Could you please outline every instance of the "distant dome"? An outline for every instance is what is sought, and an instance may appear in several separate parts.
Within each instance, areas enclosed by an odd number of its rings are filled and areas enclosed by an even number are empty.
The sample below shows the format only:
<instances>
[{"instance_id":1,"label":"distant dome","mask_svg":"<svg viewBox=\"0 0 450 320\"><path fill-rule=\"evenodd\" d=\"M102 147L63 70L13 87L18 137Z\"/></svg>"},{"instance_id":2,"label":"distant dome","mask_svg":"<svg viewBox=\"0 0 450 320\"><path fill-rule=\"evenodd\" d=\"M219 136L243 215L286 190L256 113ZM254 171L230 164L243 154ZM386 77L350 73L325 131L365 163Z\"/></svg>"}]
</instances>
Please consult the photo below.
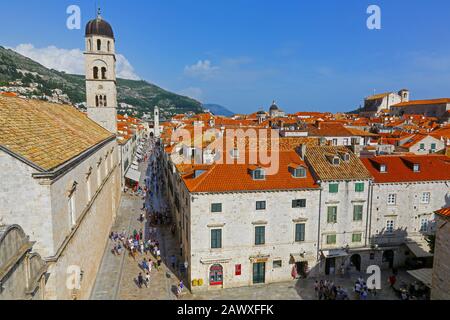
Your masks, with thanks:
<instances>
[{"instance_id":1,"label":"distant dome","mask_svg":"<svg viewBox=\"0 0 450 320\"><path fill-rule=\"evenodd\" d=\"M104 20L99 16L97 18L92 20L87 23L86 28L85 37L92 36L92 35L108 37L114 39L114 34L111 26L108 22Z\"/></svg>"},{"instance_id":2,"label":"distant dome","mask_svg":"<svg viewBox=\"0 0 450 320\"><path fill-rule=\"evenodd\" d=\"M276 104L274 100L269 110L272 111L278 111L279 109L279 108Z\"/></svg>"},{"instance_id":3,"label":"distant dome","mask_svg":"<svg viewBox=\"0 0 450 320\"><path fill-rule=\"evenodd\" d=\"M262 110L261 110L256 113L259 115L265 115L265 112Z\"/></svg>"}]
</instances>

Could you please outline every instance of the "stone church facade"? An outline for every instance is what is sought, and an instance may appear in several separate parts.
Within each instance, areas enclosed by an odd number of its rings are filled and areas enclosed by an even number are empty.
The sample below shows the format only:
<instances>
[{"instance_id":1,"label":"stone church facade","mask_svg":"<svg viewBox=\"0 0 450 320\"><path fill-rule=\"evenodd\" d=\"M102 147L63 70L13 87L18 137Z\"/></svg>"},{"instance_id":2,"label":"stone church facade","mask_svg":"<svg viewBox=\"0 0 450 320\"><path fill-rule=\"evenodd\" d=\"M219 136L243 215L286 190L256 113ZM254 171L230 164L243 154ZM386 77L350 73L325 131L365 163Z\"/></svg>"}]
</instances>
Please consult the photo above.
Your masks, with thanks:
<instances>
[{"instance_id":1,"label":"stone church facade","mask_svg":"<svg viewBox=\"0 0 450 320\"><path fill-rule=\"evenodd\" d=\"M117 126L114 39L111 26L99 16L87 24L86 31L86 60L87 70L86 77L88 117L71 106L17 98L0 97L0 188L0 225L20 225L34 243L33 250L41 255L47 269L41 299L88 299L90 295L121 199L121 181L120 148L116 139Z\"/></svg>"}]
</instances>

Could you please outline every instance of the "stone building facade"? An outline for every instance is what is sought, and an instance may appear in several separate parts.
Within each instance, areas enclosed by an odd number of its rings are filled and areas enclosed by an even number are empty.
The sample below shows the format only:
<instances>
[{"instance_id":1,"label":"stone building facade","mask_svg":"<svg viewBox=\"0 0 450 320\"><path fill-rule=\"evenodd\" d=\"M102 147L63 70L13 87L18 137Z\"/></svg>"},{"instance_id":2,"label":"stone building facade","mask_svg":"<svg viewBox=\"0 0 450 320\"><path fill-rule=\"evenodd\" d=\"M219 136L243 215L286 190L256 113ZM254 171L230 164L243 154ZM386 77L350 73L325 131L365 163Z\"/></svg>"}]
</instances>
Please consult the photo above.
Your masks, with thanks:
<instances>
[{"instance_id":1,"label":"stone building facade","mask_svg":"<svg viewBox=\"0 0 450 320\"><path fill-rule=\"evenodd\" d=\"M32 241L37 241L33 249L40 253L48 265L48 276L45 295L46 299L84 299L89 296L120 201L120 178L119 149L114 135L105 130L71 106L51 104L39 101L14 98L0 98L1 113L0 118L2 125L0 129L0 217L4 224L20 224ZM66 286L69 267L78 267L81 287Z\"/></svg>"},{"instance_id":2,"label":"stone building facade","mask_svg":"<svg viewBox=\"0 0 450 320\"><path fill-rule=\"evenodd\" d=\"M45 279L47 270L47 266L39 254L33 252L33 244L20 226L16 225L4 225L0 227L0 300L41 300L45 299Z\"/></svg>"},{"instance_id":3,"label":"stone building facade","mask_svg":"<svg viewBox=\"0 0 450 320\"><path fill-rule=\"evenodd\" d=\"M432 282L431 299L434 300L450 300L450 207L449 207L436 211L437 218L434 265L433 270Z\"/></svg>"},{"instance_id":4,"label":"stone building facade","mask_svg":"<svg viewBox=\"0 0 450 320\"><path fill-rule=\"evenodd\" d=\"M434 221L435 217L434 211L449 204L450 194L450 164L445 156L432 155L424 156L410 155L406 156L381 156L362 159L363 163L374 177L370 192L370 200L369 219L370 231L369 238L377 259L381 258L381 265L385 267L398 267L404 265L409 259L418 258L427 258L431 257L425 237L434 233L435 229Z\"/></svg>"}]
</instances>

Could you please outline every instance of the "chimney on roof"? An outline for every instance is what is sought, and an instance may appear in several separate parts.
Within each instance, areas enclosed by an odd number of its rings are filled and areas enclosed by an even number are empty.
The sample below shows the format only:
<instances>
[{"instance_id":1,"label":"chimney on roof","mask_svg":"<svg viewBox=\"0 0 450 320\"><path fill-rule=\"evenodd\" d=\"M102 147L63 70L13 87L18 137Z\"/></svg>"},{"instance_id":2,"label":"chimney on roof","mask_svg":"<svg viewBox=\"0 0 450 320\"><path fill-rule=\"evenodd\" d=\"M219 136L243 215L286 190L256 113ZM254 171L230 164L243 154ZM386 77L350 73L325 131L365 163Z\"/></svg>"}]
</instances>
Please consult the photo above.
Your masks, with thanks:
<instances>
[{"instance_id":1,"label":"chimney on roof","mask_svg":"<svg viewBox=\"0 0 450 320\"><path fill-rule=\"evenodd\" d=\"M302 160L304 161L306 156L307 147L306 144L302 144L299 148L299 154Z\"/></svg>"}]
</instances>

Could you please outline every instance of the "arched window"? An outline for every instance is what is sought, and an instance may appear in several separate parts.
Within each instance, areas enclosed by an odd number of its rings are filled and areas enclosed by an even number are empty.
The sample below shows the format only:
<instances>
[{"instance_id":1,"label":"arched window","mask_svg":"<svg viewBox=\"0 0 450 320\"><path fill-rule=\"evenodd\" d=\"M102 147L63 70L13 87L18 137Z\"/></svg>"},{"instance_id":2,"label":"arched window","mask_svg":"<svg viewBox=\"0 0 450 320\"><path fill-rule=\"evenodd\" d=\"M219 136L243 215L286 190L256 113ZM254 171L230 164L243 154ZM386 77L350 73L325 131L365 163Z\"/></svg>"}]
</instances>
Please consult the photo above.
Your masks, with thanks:
<instances>
[{"instance_id":1,"label":"arched window","mask_svg":"<svg viewBox=\"0 0 450 320\"><path fill-rule=\"evenodd\" d=\"M107 47L108 52L112 51L111 50L111 42L109 41L108 40Z\"/></svg>"},{"instance_id":2,"label":"arched window","mask_svg":"<svg viewBox=\"0 0 450 320\"><path fill-rule=\"evenodd\" d=\"M107 72L106 67L102 67L101 71L102 75L102 79L107 79L106 76L106 70Z\"/></svg>"},{"instance_id":3,"label":"arched window","mask_svg":"<svg viewBox=\"0 0 450 320\"><path fill-rule=\"evenodd\" d=\"M102 107L103 107L103 96L99 96L99 106Z\"/></svg>"},{"instance_id":4,"label":"arched window","mask_svg":"<svg viewBox=\"0 0 450 320\"><path fill-rule=\"evenodd\" d=\"M97 94L95 100L96 98L96 107L99 107L99 97Z\"/></svg>"},{"instance_id":5,"label":"arched window","mask_svg":"<svg viewBox=\"0 0 450 320\"><path fill-rule=\"evenodd\" d=\"M101 41L99 38L97 41L97 50L100 51L101 51Z\"/></svg>"},{"instance_id":6,"label":"arched window","mask_svg":"<svg viewBox=\"0 0 450 320\"><path fill-rule=\"evenodd\" d=\"M99 71L98 67L94 67L93 70L93 75L94 79L98 79L99 75L99 73L98 75Z\"/></svg>"},{"instance_id":7,"label":"arched window","mask_svg":"<svg viewBox=\"0 0 450 320\"><path fill-rule=\"evenodd\" d=\"M88 51L92 51L92 42L90 38L88 41Z\"/></svg>"},{"instance_id":8,"label":"arched window","mask_svg":"<svg viewBox=\"0 0 450 320\"><path fill-rule=\"evenodd\" d=\"M107 105L107 99L106 94L103 98L105 108Z\"/></svg>"}]
</instances>

